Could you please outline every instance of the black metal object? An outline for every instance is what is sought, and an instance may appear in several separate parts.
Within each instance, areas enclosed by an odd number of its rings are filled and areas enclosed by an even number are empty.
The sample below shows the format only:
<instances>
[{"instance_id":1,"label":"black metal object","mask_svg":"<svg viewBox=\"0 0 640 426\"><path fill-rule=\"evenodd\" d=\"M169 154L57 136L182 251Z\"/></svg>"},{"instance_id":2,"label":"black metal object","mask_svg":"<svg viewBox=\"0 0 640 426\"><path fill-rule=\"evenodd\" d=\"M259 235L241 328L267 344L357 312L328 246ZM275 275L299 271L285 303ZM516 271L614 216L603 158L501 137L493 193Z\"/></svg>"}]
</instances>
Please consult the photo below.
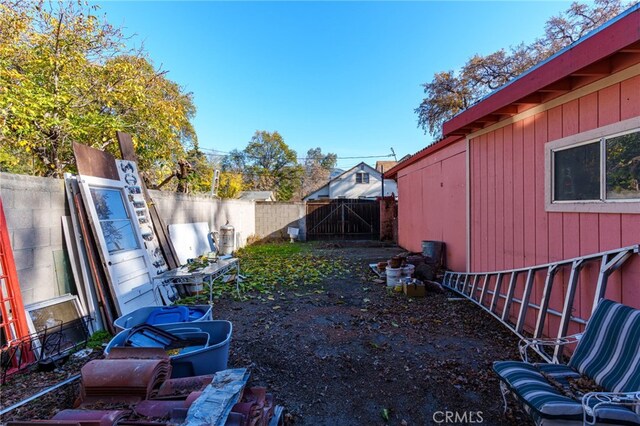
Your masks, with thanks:
<instances>
[{"instance_id":1,"label":"black metal object","mask_svg":"<svg viewBox=\"0 0 640 426\"><path fill-rule=\"evenodd\" d=\"M25 337L0 348L0 378L2 384L6 383L7 376L24 369L40 361L45 368L75 350L85 347L89 336L89 325L93 319L88 315L75 320L67 322L61 322L55 326L46 328L39 332Z\"/></svg>"},{"instance_id":2,"label":"black metal object","mask_svg":"<svg viewBox=\"0 0 640 426\"><path fill-rule=\"evenodd\" d=\"M325 239L379 239L380 225L380 208L377 200L346 199L336 199L332 200L307 202L306 211L306 220L307 238L312 240Z\"/></svg>"}]
</instances>

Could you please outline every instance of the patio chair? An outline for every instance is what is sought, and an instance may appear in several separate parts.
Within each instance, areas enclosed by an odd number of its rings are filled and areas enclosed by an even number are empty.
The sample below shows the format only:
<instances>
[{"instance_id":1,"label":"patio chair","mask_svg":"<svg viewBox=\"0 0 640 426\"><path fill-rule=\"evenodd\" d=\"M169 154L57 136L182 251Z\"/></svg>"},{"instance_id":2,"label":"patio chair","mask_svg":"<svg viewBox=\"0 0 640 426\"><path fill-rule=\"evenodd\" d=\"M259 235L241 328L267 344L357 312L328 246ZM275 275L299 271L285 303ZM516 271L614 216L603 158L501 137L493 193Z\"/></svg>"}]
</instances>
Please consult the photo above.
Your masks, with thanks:
<instances>
[{"instance_id":1,"label":"patio chair","mask_svg":"<svg viewBox=\"0 0 640 426\"><path fill-rule=\"evenodd\" d=\"M500 379L506 409L506 393L512 393L522 404L537 425L568 425L589 424L640 425L640 310L608 300L601 300L582 334L559 340L547 339L528 340L522 346L523 361L497 361L492 367ZM567 365L528 362L526 351L531 345L549 345L566 344L573 342L578 343ZM592 380L603 392L581 392L570 386L570 381L581 377Z\"/></svg>"}]
</instances>

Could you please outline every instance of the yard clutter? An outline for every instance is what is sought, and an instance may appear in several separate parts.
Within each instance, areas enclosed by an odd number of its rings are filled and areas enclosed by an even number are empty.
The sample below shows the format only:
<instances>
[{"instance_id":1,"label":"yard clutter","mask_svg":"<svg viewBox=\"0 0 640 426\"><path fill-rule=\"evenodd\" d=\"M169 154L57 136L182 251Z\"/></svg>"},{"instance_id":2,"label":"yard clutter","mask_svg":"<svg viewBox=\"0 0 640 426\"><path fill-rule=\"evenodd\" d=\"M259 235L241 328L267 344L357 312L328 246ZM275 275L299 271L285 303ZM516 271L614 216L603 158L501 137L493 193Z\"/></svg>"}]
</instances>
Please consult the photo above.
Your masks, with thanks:
<instances>
[{"instance_id":1,"label":"yard clutter","mask_svg":"<svg viewBox=\"0 0 640 426\"><path fill-rule=\"evenodd\" d=\"M427 292L443 292L443 288L435 279L443 276L445 261L444 256L444 243L428 241L424 252L437 257L432 257L422 254L405 252L394 256L390 259L369 265L370 268L377 276L386 280L379 282L386 282L387 287L391 288L398 292L402 292L409 297L424 297Z\"/></svg>"},{"instance_id":2,"label":"yard clutter","mask_svg":"<svg viewBox=\"0 0 640 426\"><path fill-rule=\"evenodd\" d=\"M123 316L114 321L114 325L117 331L121 331L145 323L152 325L198 321L212 320L212 307L208 305L185 306L175 305L167 307L144 307Z\"/></svg>"},{"instance_id":3,"label":"yard clutter","mask_svg":"<svg viewBox=\"0 0 640 426\"><path fill-rule=\"evenodd\" d=\"M220 228L220 234L210 232L207 223L178 225L166 230L156 211L137 168L131 137L118 133L123 159L118 161L110 154L74 143L74 151L79 173L76 177L67 173L65 180L71 217L65 220L65 234L80 296L62 300L77 311L97 320L97 329L105 328L115 335L104 349L105 358L89 361L81 370L82 385L73 410L66 410L47 422L58 424L98 424L106 426L125 421L161 424L257 425L277 424L284 409L275 406L273 396L263 387L245 389L249 376L247 369L227 370L233 326L231 321L212 319L213 281L223 278L226 283L235 279L238 293L239 260L232 257L236 236L234 227L228 223ZM208 304L174 305L182 296L208 296ZM35 354L52 353L52 349L39 345ZM86 341L89 333L86 329L80 338ZM15 425L32 422L9 422Z\"/></svg>"},{"instance_id":4,"label":"yard clutter","mask_svg":"<svg viewBox=\"0 0 640 426\"><path fill-rule=\"evenodd\" d=\"M172 377L189 377L215 373L220 370L226 369L229 355L229 347L232 335L232 322L221 320L192 322L188 327L181 323L173 323L154 326L142 324L121 332L112 339L105 350L107 357L112 350L132 347L151 348L160 348L171 353L170 359L173 371Z\"/></svg>"}]
</instances>

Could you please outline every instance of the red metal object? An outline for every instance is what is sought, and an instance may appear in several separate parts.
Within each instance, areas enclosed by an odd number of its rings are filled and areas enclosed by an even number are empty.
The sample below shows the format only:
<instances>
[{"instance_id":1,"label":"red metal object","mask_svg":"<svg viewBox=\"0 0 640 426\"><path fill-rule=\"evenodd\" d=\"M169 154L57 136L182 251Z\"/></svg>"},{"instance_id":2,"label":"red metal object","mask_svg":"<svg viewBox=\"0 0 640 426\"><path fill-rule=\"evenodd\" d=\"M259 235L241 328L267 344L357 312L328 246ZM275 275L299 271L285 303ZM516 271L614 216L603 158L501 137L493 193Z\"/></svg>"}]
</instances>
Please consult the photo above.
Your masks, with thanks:
<instances>
[{"instance_id":1,"label":"red metal object","mask_svg":"<svg viewBox=\"0 0 640 426\"><path fill-rule=\"evenodd\" d=\"M57 413L51 420L78 424L82 426L110 426L115 425L122 419L129 415L131 412L127 410L87 410L67 409Z\"/></svg>"},{"instance_id":2,"label":"red metal object","mask_svg":"<svg viewBox=\"0 0 640 426\"><path fill-rule=\"evenodd\" d=\"M21 343L21 340L27 338L29 334L19 283L8 232L8 228L3 206L2 200L0 197L0 332L2 336L2 343L1 348L2 352ZM24 345L18 357L12 357L13 368L8 370L7 375L17 370L21 364L35 361L35 357L30 350L30 345Z\"/></svg>"},{"instance_id":3,"label":"red metal object","mask_svg":"<svg viewBox=\"0 0 640 426\"><path fill-rule=\"evenodd\" d=\"M90 361L81 370L82 378L82 394L83 404L107 398L111 402L120 400L129 402L136 399L151 399L156 395L160 385L171 375L171 366L168 359L106 359Z\"/></svg>"},{"instance_id":4,"label":"red metal object","mask_svg":"<svg viewBox=\"0 0 640 426\"><path fill-rule=\"evenodd\" d=\"M213 375L201 375L203 376L198 376L172 379L166 380L161 386L157 394L156 398L169 399L174 399L187 396L193 392L202 391L213 379Z\"/></svg>"},{"instance_id":5,"label":"red metal object","mask_svg":"<svg viewBox=\"0 0 640 426\"><path fill-rule=\"evenodd\" d=\"M106 358L110 360L121 359L169 359L169 355L162 348L140 347L112 347Z\"/></svg>"},{"instance_id":6,"label":"red metal object","mask_svg":"<svg viewBox=\"0 0 640 426\"><path fill-rule=\"evenodd\" d=\"M149 418L166 418L170 416L172 411L175 409L187 408L188 406L184 400L144 400L135 405L135 411L138 415Z\"/></svg>"}]
</instances>

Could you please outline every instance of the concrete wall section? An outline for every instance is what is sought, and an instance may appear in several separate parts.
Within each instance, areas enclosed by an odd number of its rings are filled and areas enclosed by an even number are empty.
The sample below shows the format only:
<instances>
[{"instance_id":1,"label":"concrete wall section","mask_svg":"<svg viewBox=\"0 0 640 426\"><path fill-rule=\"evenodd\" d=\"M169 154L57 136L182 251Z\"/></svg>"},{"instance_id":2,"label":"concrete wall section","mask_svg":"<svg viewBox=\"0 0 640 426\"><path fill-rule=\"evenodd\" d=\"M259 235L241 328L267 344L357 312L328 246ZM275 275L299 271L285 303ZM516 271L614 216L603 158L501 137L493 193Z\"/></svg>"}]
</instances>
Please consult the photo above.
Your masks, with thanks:
<instances>
[{"instance_id":1,"label":"concrete wall section","mask_svg":"<svg viewBox=\"0 0 640 426\"><path fill-rule=\"evenodd\" d=\"M306 240L306 207L305 203L289 203L257 202L255 210L255 220L256 236L262 239L271 239L288 238L287 227L295 227L300 229L299 240Z\"/></svg>"},{"instance_id":2,"label":"concrete wall section","mask_svg":"<svg viewBox=\"0 0 640 426\"><path fill-rule=\"evenodd\" d=\"M6 218L24 303L29 304L53 298L68 291L70 273L63 269L66 250L61 222L61 217L69 214L63 180L11 174L0 173L0 191ZM236 229L236 247L246 246L247 238L255 234L255 203L251 201L231 200L223 201L204 196L197 196L157 191L151 191L151 195L167 225L177 223L208 222L211 230L217 230L228 221Z\"/></svg>"},{"instance_id":3,"label":"concrete wall section","mask_svg":"<svg viewBox=\"0 0 640 426\"><path fill-rule=\"evenodd\" d=\"M60 294L56 271L55 253L60 253L64 248L61 216L68 215L63 180L0 173L0 193L5 213L23 299L25 305L52 298Z\"/></svg>"},{"instance_id":4,"label":"concrete wall section","mask_svg":"<svg viewBox=\"0 0 640 426\"><path fill-rule=\"evenodd\" d=\"M158 210L166 225L183 223L208 222L211 230L218 230L228 222L235 228L237 241L236 246L241 247L246 245L247 238L255 234L255 205L254 201L234 200L221 200L209 197L158 191L150 191L151 196L157 206Z\"/></svg>"}]
</instances>

